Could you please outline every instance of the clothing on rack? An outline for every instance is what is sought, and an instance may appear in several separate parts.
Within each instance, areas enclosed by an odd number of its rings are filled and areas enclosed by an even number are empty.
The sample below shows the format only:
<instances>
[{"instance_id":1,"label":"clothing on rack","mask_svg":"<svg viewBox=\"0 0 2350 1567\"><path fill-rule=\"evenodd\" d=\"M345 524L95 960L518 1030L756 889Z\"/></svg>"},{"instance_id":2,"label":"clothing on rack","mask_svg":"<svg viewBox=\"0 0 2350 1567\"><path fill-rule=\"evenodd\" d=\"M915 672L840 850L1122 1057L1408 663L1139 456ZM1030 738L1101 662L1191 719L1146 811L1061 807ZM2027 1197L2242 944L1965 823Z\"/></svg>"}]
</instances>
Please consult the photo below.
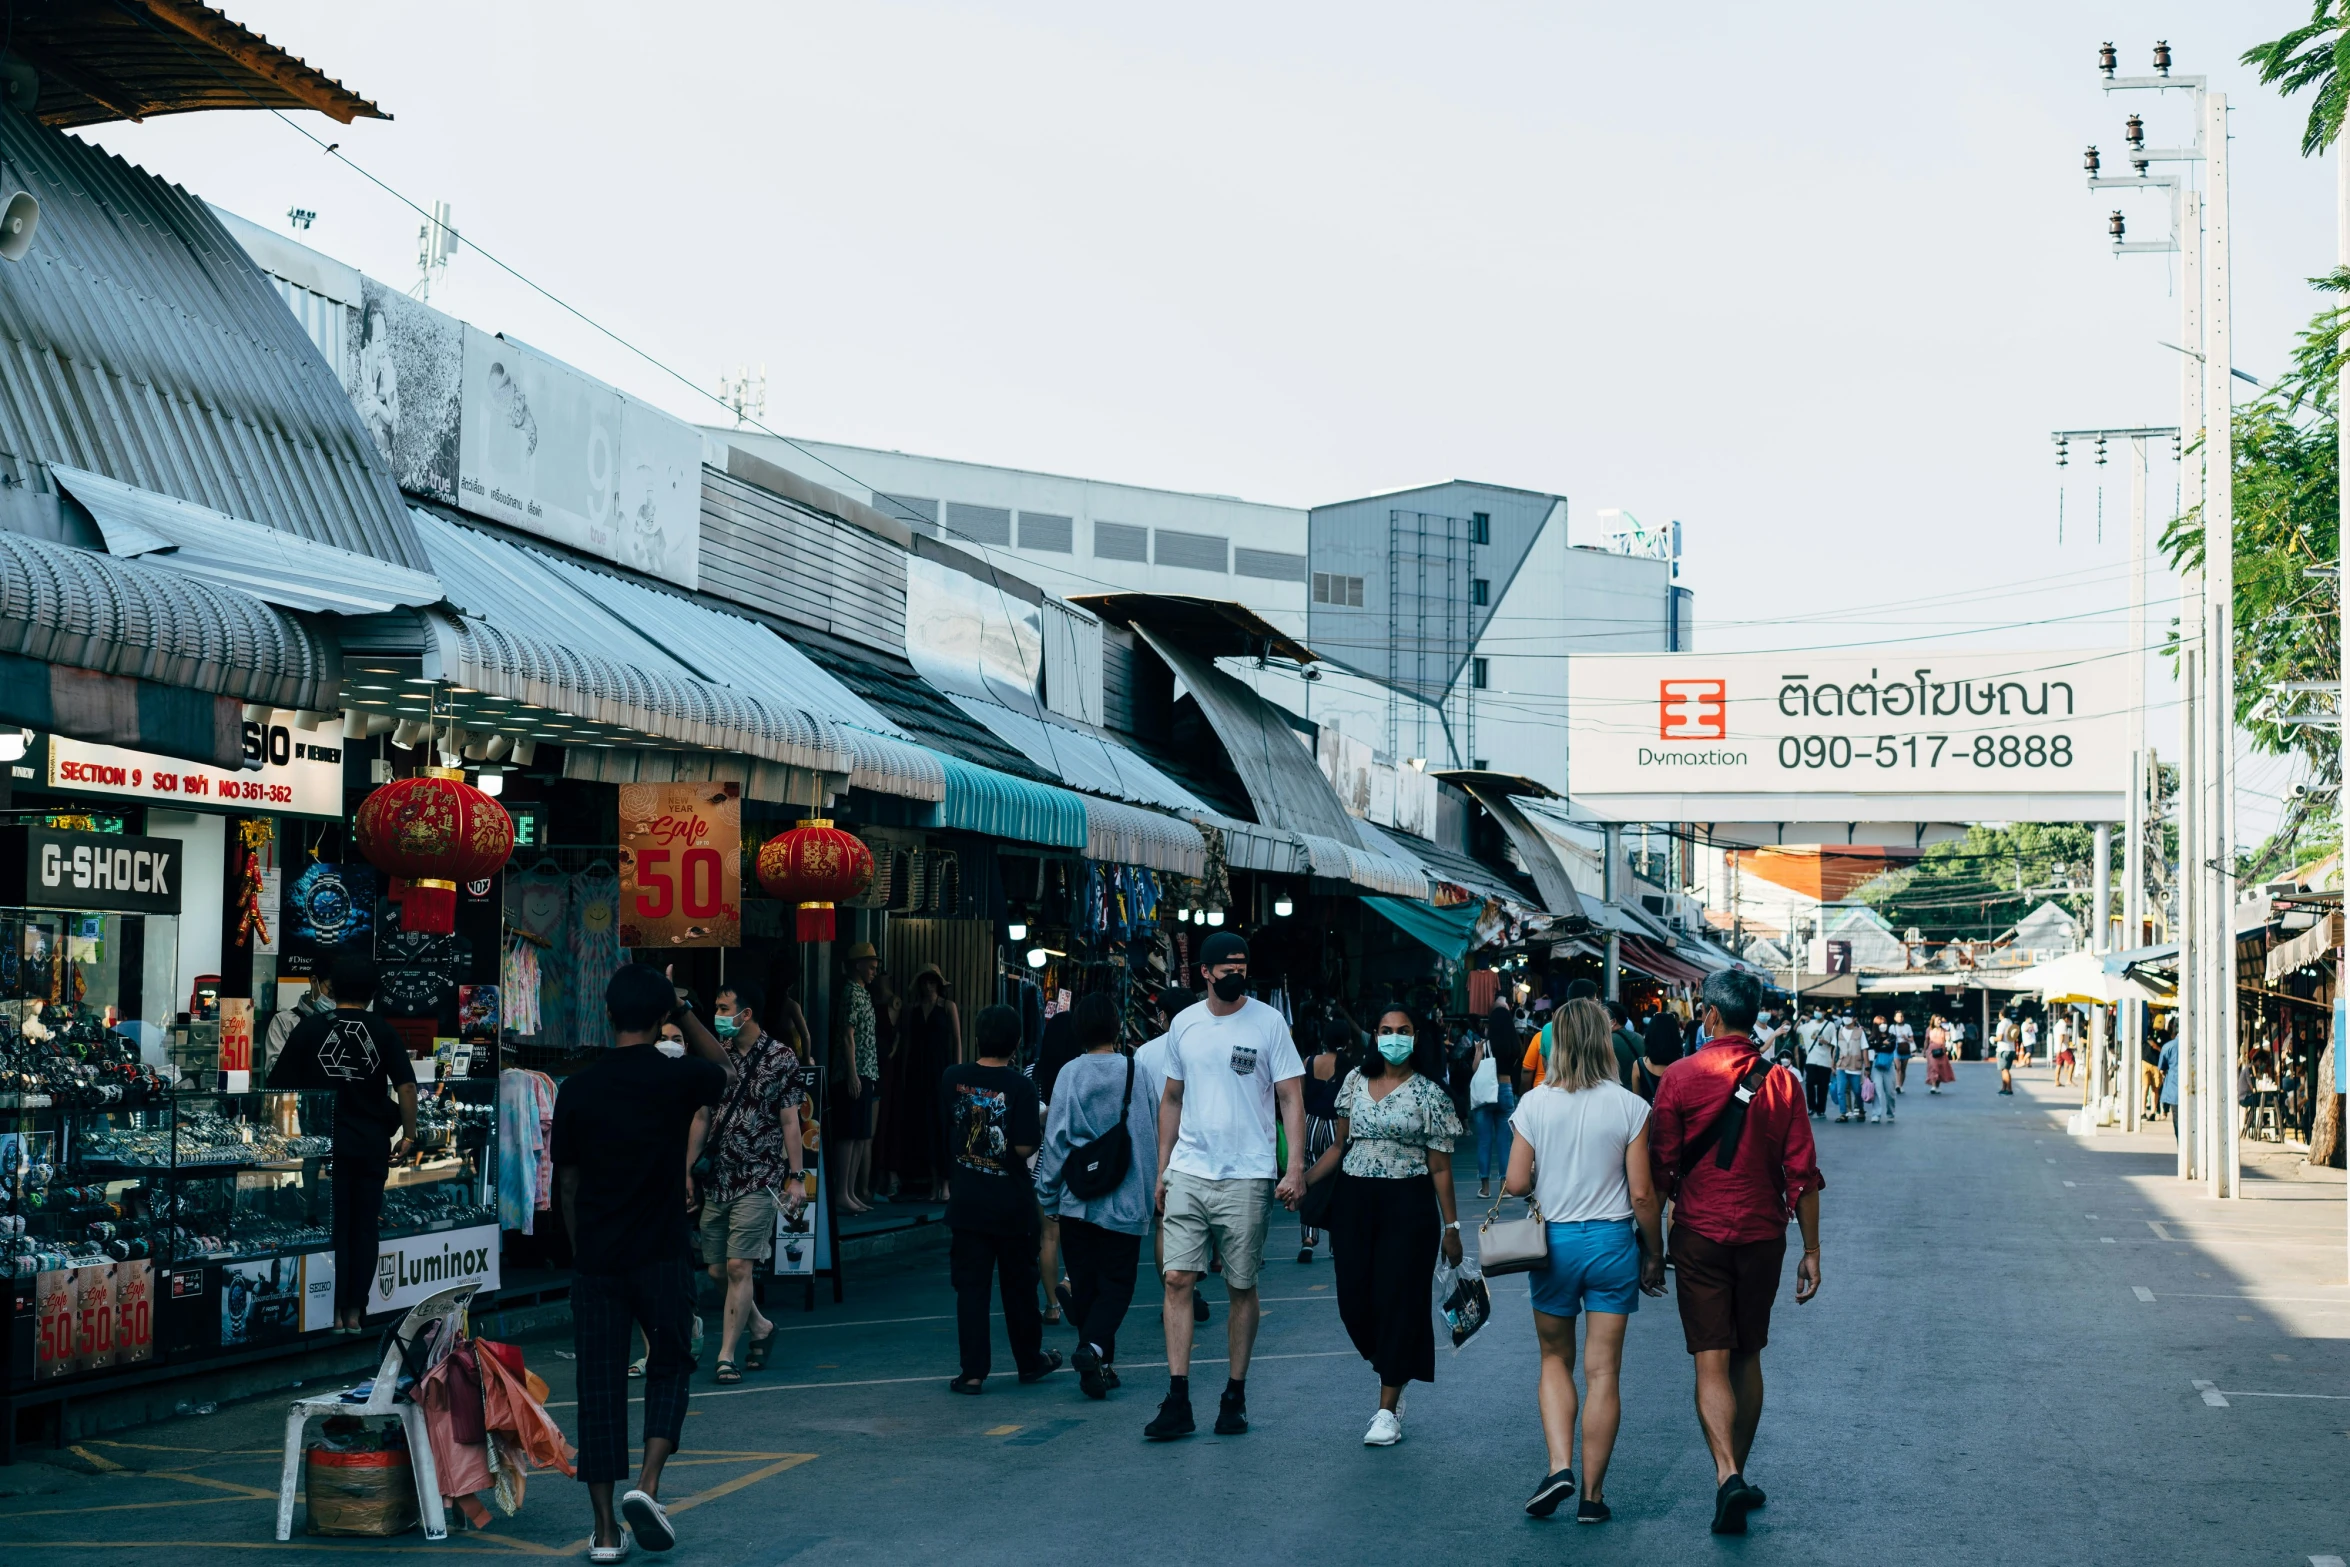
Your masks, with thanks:
<instances>
[{"instance_id":1,"label":"clothing on rack","mask_svg":"<svg viewBox=\"0 0 2350 1567\"><path fill-rule=\"evenodd\" d=\"M540 1003L541 970L540 949L526 934L508 932L503 947L501 965L501 993L505 1008L504 1027L517 1037L529 1038L540 1034L542 1026Z\"/></svg>"},{"instance_id":2,"label":"clothing on rack","mask_svg":"<svg viewBox=\"0 0 2350 1567\"><path fill-rule=\"evenodd\" d=\"M499 1074L498 1125L499 1142L498 1199L501 1228L535 1235L535 1213L551 1209L551 1164L549 1157L555 1089L552 1079L540 1072L509 1068Z\"/></svg>"},{"instance_id":3,"label":"clothing on rack","mask_svg":"<svg viewBox=\"0 0 2350 1567\"><path fill-rule=\"evenodd\" d=\"M620 881L609 863L599 859L571 879L572 917L569 933L572 953L572 1043L583 1048L611 1048L613 1040L604 1002L604 990L621 961L617 914Z\"/></svg>"},{"instance_id":4,"label":"clothing on rack","mask_svg":"<svg viewBox=\"0 0 2350 1567\"><path fill-rule=\"evenodd\" d=\"M568 931L570 903L570 878L552 858L543 858L526 870L507 875L505 888L506 922L513 930L537 937L537 1030L514 1029L518 1037L541 1035L537 1042L554 1047L569 1044L571 949Z\"/></svg>"}]
</instances>

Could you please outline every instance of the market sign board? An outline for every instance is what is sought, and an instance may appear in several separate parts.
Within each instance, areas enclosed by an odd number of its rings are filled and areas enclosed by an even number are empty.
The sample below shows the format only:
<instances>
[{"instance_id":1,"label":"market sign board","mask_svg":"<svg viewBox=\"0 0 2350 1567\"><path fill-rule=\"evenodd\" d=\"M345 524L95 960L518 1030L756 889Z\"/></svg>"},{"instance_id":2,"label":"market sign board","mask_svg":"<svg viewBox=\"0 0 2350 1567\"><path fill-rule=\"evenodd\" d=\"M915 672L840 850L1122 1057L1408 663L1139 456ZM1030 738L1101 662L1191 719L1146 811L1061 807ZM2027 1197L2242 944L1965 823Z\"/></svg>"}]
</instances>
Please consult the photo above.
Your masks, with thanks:
<instances>
[{"instance_id":1,"label":"market sign board","mask_svg":"<svg viewBox=\"0 0 2350 1567\"><path fill-rule=\"evenodd\" d=\"M26 826L0 829L0 902L24 907L118 913L177 915L182 909L181 871L185 848L182 840Z\"/></svg>"},{"instance_id":2,"label":"market sign board","mask_svg":"<svg viewBox=\"0 0 2350 1567\"><path fill-rule=\"evenodd\" d=\"M380 1241L369 1311L403 1310L454 1286L471 1283L486 1291L495 1291L501 1282L499 1229L495 1223ZM331 1275L328 1296L331 1303Z\"/></svg>"},{"instance_id":3,"label":"market sign board","mask_svg":"<svg viewBox=\"0 0 2350 1567\"><path fill-rule=\"evenodd\" d=\"M34 1381L45 1381L81 1372L142 1363L153 1358L155 1274L151 1259L42 1271L35 1279Z\"/></svg>"},{"instance_id":4,"label":"market sign board","mask_svg":"<svg viewBox=\"0 0 2350 1567\"><path fill-rule=\"evenodd\" d=\"M618 792L621 946L633 948L690 947L735 947L741 945L741 809L738 783L622 784Z\"/></svg>"},{"instance_id":5,"label":"market sign board","mask_svg":"<svg viewBox=\"0 0 2350 1567\"><path fill-rule=\"evenodd\" d=\"M702 444L699 430L525 345L466 326L463 331L456 503L464 509L691 589L697 588Z\"/></svg>"},{"instance_id":6,"label":"market sign board","mask_svg":"<svg viewBox=\"0 0 2350 1567\"><path fill-rule=\"evenodd\" d=\"M1956 652L1899 648L1821 653L1577 655L1568 658L1568 784L1572 813L1585 819L1632 821L2090 821L2120 819L2130 775L2127 735L2129 654L2120 651Z\"/></svg>"},{"instance_id":7,"label":"market sign board","mask_svg":"<svg viewBox=\"0 0 2350 1567\"><path fill-rule=\"evenodd\" d=\"M127 798L182 809L236 810L341 820L344 816L343 736L335 729L304 730L295 726L293 712L277 710L264 723L249 720L243 725L246 767L232 770L52 735L48 738L46 787L65 794Z\"/></svg>"}]
</instances>

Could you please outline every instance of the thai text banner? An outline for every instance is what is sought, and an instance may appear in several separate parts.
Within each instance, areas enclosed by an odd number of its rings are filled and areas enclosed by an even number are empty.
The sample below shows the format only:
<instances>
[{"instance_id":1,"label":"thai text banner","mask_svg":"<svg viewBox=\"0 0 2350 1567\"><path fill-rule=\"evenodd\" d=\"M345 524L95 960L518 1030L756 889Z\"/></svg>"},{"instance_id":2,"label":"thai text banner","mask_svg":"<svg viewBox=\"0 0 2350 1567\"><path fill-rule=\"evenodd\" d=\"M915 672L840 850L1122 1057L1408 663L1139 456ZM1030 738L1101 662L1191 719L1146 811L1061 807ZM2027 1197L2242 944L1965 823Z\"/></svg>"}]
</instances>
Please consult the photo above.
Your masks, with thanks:
<instances>
[{"instance_id":1,"label":"thai text banner","mask_svg":"<svg viewBox=\"0 0 2350 1567\"><path fill-rule=\"evenodd\" d=\"M1569 659L1569 783L1572 794L2031 794L2119 792L2129 787L2126 720L2129 655L2115 650L2009 653L1895 651L1767 654L1580 655Z\"/></svg>"}]
</instances>

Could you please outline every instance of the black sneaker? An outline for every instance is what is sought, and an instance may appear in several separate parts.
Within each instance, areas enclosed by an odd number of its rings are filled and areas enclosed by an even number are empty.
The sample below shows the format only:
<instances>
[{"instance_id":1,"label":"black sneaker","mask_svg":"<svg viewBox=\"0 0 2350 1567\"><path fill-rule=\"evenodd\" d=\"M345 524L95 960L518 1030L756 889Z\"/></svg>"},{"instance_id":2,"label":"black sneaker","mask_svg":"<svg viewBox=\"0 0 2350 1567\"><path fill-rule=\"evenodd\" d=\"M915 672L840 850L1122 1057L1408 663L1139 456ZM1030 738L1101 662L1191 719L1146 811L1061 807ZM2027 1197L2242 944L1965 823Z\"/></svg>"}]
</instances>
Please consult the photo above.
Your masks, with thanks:
<instances>
[{"instance_id":1,"label":"black sneaker","mask_svg":"<svg viewBox=\"0 0 2350 1567\"><path fill-rule=\"evenodd\" d=\"M1098 1400L1105 1398L1107 1391L1103 1364L1098 1353L1090 1343L1081 1343L1073 1353L1073 1364L1078 1373L1081 1390L1087 1397Z\"/></svg>"},{"instance_id":2,"label":"black sneaker","mask_svg":"<svg viewBox=\"0 0 2350 1567\"><path fill-rule=\"evenodd\" d=\"M1562 1502L1575 1491L1575 1478L1570 1468L1557 1471L1545 1476L1526 1503L1524 1510L1530 1516L1543 1519L1551 1516Z\"/></svg>"},{"instance_id":3,"label":"black sneaker","mask_svg":"<svg viewBox=\"0 0 2350 1567\"><path fill-rule=\"evenodd\" d=\"M1170 1394L1162 1403L1156 1416L1145 1426L1144 1433L1147 1440L1158 1442L1168 1441L1190 1436L1197 1430L1189 1399Z\"/></svg>"},{"instance_id":4,"label":"black sneaker","mask_svg":"<svg viewBox=\"0 0 2350 1567\"><path fill-rule=\"evenodd\" d=\"M1715 1512L1710 1531L1717 1535L1737 1535L1746 1533L1746 1514L1752 1505L1752 1497L1741 1475L1733 1474L1718 1487Z\"/></svg>"},{"instance_id":5,"label":"black sneaker","mask_svg":"<svg viewBox=\"0 0 2350 1567\"><path fill-rule=\"evenodd\" d=\"M1122 1385L1113 1365L1105 1362L1101 1368L1101 1376L1105 1390L1116 1390Z\"/></svg>"},{"instance_id":6,"label":"black sneaker","mask_svg":"<svg viewBox=\"0 0 2350 1567\"><path fill-rule=\"evenodd\" d=\"M1576 1519L1577 1524L1601 1524L1612 1518L1612 1510L1603 1502L1586 1497L1578 1503Z\"/></svg>"},{"instance_id":7,"label":"black sneaker","mask_svg":"<svg viewBox=\"0 0 2350 1567\"><path fill-rule=\"evenodd\" d=\"M1764 1490L1748 1481L1746 1487L1749 1510L1759 1510L1766 1506L1767 1499Z\"/></svg>"},{"instance_id":8,"label":"black sneaker","mask_svg":"<svg viewBox=\"0 0 2350 1567\"><path fill-rule=\"evenodd\" d=\"M1219 1411L1214 1427L1215 1434L1232 1435L1245 1434L1249 1428L1244 1396L1240 1398L1224 1395L1219 1398Z\"/></svg>"},{"instance_id":9,"label":"black sneaker","mask_svg":"<svg viewBox=\"0 0 2350 1567\"><path fill-rule=\"evenodd\" d=\"M1029 1369L1019 1372L1018 1381L1023 1384L1030 1384L1043 1380L1061 1368L1064 1362L1061 1352L1057 1350L1046 1350L1037 1364Z\"/></svg>"},{"instance_id":10,"label":"black sneaker","mask_svg":"<svg viewBox=\"0 0 2350 1567\"><path fill-rule=\"evenodd\" d=\"M1210 1306L1203 1296L1194 1291L1193 1314L1195 1324L1206 1324L1210 1319Z\"/></svg>"}]
</instances>

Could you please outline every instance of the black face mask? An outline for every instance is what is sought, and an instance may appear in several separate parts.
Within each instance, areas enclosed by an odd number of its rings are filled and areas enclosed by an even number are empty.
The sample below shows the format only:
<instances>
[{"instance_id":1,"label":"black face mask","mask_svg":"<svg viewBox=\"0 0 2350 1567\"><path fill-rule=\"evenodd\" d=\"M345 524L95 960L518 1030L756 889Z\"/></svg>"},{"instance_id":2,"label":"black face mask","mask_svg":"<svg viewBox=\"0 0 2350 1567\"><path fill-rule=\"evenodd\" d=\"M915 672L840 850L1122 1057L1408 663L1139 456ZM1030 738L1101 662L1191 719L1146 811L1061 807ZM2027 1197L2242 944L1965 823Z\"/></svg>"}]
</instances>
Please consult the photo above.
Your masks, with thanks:
<instances>
[{"instance_id":1,"label":"black face mask","mask_svg":"<svg viewBox=\"0 0 2350 1567\"><path fill-rule=\"evenodd\" d=\"M1218 999L1227 1003L1240 1000L1246 991L1247 978L1246 974L1225 974L1211 980L1211 988Z\"/></svg>"}]
</instances>

